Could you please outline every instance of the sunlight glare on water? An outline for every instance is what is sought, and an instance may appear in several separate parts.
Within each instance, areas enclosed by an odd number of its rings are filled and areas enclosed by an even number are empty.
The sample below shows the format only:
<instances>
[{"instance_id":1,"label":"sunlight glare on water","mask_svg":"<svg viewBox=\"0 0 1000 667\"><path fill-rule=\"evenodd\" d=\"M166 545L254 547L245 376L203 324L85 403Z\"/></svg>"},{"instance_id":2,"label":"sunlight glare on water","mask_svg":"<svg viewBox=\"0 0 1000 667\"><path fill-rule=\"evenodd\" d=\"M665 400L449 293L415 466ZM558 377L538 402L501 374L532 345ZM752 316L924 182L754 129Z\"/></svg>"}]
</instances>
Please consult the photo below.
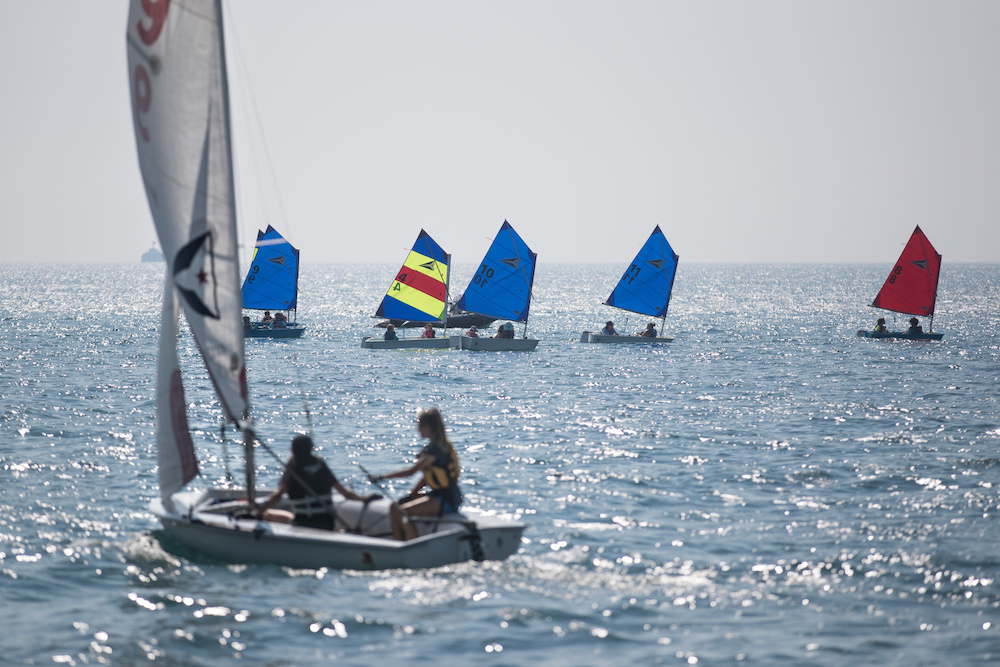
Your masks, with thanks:
<instances>
[{"instance_id":1,"label":"sunlight glare on water","mask_svg":"<svg viewBox=\"0 0 1000 667\"><path fill-rule=\"evenodd\" d=\"M0 471L0 598L19 613L8 616L0 643L12 663L109 664L285 664L319 660L364 665L387 659L420 663L444 654L457 663L581 665L611 660L636 664L960 664L994 662L1000 657L997 511L1000 504L1000 312L1000 266L944 266L935 329L946 333L941 343L859 340L854 331L872 326L876 312L865 307L883 279L884 267L855 265L681 265L665 330L674 343L652 347L579 344L580 331L595 331L610 317L621 331L638 330L647 320L600 306L618 277L618 266L539 266L528 331L542 341L533 354L362 350L359 338L374 333L372 316L396 266L303 266L299 319L310 327L301 341L247 341L247 362L253 412L261 438L284 457L292 432L313 430L324 457L345 484L370 492L358 463L375 472L401 468L421 447L414 421L419 408L440 406L461 458L466 505L526 522L521 550L505 562L466 563L425 571L319 571L212 561L165 538L146 507L156 494L153 397L162 265L2 265L0 352ZM189 334L178 339L190 419L204 487L243 474L233 433L221 442L218 406ZM260 482L275 484L281 464L263 453L258 458ZM388 480L387 493L405 495L413 480ZM458 265L451 284L465 285L474 267Z\"/></svg>"}]
</instances>

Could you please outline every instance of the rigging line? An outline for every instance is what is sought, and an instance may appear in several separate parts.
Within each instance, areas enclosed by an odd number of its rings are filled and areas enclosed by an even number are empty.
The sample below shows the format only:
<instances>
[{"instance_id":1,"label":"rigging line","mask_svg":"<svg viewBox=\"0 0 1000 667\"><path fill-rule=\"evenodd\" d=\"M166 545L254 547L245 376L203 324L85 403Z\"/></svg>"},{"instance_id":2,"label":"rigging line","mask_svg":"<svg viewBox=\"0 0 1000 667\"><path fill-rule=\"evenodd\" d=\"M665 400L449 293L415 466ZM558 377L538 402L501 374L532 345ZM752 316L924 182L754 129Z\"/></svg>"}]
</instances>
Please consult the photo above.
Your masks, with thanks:
<instances>
[{"instance_id":1,"label":"rigging line","mask_svg":"<svg viewBox=\"0 0 1000 667\"><path fill-rule=\"evenodd\" d=\"M278 209L278 217L283 228L290 229L276 178L257 103L246 67L241 43L238 34L234 28L235 22L230 3L226 3L227 24L234 27L228 31L233 37L232 41L237 52L241 85L241 95L249 101L244 106L250 110L250 115L255 122L257 131L264 154L264 161L267 166ZM254 169L258 171L257 177L259 182L263 183L264 179L259 174L260 161L255 158L253 141L249 141L251 157ZM261 201L261 207L265 212L265 220L267 215L263 194L263 188L258 188Z\"/></svg>"},{"instance_id":2,"label":"rigging line","mask_svg":"<svg viewBox=\"0 0 1000 667\"><path fill-rule=\"evenodd\" d=\"M292 364L296 371L296 379L299 390L300 396L302 400L307 421L308 429L310 437L313 437L313 426L311 418L311 414L304 390L301 388L304 386L301 375L301 368L298 362L297 354L292 353Z\"/></svg>"}]
</instances>

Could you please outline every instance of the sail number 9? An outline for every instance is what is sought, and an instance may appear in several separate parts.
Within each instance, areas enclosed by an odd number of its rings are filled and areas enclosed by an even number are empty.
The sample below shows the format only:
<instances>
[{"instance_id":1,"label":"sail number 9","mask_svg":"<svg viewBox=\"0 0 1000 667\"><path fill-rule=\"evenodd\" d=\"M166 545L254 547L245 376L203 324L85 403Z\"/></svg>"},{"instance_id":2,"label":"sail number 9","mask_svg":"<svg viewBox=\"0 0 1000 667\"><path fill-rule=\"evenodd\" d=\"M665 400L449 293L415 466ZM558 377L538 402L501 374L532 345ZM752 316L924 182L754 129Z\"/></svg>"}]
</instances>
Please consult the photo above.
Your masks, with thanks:
<instances>
[{"instance_id":1,"label":"sail number 9","mask_svg":"<svg viewBox=\"0 0 1000 667\"><path fill-rule=\"evenodd\" d=\"M485 287L494 274L494 270L492 268L488 268L486 264L483 264L473 279L473 283L481 287Z\"/></svg>"},{"instance_id":2,"label":"sail number 9","mask_svg":"<svg viewBox=\"0 0 1000 667\"><path fill-rule=\"evenodd\" d=\"M902 268L899 264L894 269L890 275L888 279L888 283L894 284L896 280L898 275L902 272Z\"/></svg>"},{"instance_id":3,"label":"sail number 9","mask_svg":"<svg viewBox=\"0 0 1000 667\"><path fill-rule=\"evenodd\" d=\"M260 267L255 264L251 269L247 276L246 281L248 284L252 284L255 280L256 275L259 273Z\"/></svg>"},{"instance_id":4,"label":"sail number 9","mask_svg":"<svg viewBox=\"0 0 1000 667\"><path fill-rule=\"evenodd\" d=\"M134 99L135 121L139 134L146 143L150 140L149 132L142 122L142 116L150 111L152 100L152 86L149 73L144 64L139 63L134 70L132 88ZM150 46L156 42L160 36L165 23L171 0L142 0L141 5L146 17L150 20L147 26L143 20L136 24L136 29L140 39L145 46ZM156 63L154 62L154 72Z\"/></svg>"}]
</instances>

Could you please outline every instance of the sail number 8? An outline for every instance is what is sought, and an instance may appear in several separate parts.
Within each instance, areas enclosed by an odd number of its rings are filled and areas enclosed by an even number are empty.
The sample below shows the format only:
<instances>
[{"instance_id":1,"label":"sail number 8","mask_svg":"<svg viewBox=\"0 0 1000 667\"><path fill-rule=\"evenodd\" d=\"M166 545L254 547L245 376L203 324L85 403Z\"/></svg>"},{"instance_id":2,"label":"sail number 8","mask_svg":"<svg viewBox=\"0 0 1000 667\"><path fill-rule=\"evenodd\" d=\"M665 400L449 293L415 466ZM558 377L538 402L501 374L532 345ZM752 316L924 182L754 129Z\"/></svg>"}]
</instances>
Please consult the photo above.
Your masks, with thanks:
<instances>
[{"instance_id":1,"label":"sail number 8","mask_svg":"<svg viewBox=\"0 0 1000 667\"><path fill-rule=\"evenodd\" d=\"M901 273L902 269L901 265L897 265L894 269L890 275L888 279L888 283L893 284L895 283L897 276Z\"/></svg>"}]
</instances>

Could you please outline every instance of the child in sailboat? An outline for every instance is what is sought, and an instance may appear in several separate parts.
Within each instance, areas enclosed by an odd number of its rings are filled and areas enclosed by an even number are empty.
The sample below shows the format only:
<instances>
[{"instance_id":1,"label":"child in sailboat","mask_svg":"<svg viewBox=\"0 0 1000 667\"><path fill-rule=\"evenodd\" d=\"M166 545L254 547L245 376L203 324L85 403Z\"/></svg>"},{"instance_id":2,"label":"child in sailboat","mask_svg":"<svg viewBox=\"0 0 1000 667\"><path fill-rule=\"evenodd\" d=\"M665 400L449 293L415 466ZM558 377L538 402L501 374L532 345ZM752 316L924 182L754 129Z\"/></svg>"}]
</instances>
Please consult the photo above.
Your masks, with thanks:
<instances>
[{"instance_id":1,"label":"child in sailboat","mask_svg":"<svg viewBox=\"0 0 1000 667\"><path fill-rule=\"evenodd\" d=\"M408 477L417 472L422 472L422 478L415 484L407 498L391 507L390 516L394 539L407 540L417 537L416 528L408 521L404 521L404 516L432 517L457 512L462 500L462 494L458 486L459 464L455 448L447 437L442 415L436 407L420 412L417 422L419 434L429 441L419 454L416 463L409 468L373 477L372 481L377 482L383 479ZM417 493L425 486L431 489L426 493Z\"/></svg>"},{"instance_id":2,"label":"child in sailboat","mask_svg":"<svg viewBox=\"0 0 1000 667\"><path fill-rule=\"evenodd\" d=\"M655 324L653 322L649 322L644 330L637 332L636 335L640 337L649 337L656 338Z\"/></svg>"},{"instance_id":3,"label":"child in sailboat","mask_svg":"<svg viewBox=\"0 0 1000 667\"><path fill-rule=\"evenodd\" d=\"M885 317L878 317L876 325L873 331L875 333L886 333L887 329L885 325Z\"/></svg>"},{"instance_id":4,"label":"child in sailboat","mask_svg":"<svg viewBox=\"0 0 1000 667\"><path fill-rule=\"evenodd\" d=\"M388 341L393 341L398 340L394 325L392 324L388 324L385 332L383 338Z\"/></svg>"},{"instance_id":5,"label":"child in sailboat","mask_svg":"<svg viewBox=\"0 0 1000 667\"><path fill-rule=\"evenodd\" d=\"M277 488L259 508L258 514L263 520L329 530L335 530L335 511L331 491L335 489L346 498L363 502L376 497L362 497L342 485L323 460L313 454L313 441L308 435L296 435L291 442L292 459L287 463ZM293 511L274 509L286 493L290 499Z\"/></svg>"},{"instance_id":6,"label":"child in sailboat","mask_svg":"<svg viewBox=\"0 0 1000 667\"><path fill-rule=\"evenodd\" d=\"M604 327L601 332L602 335L618 335L617 331L614 328L613 321L607 321Z\"/></svg>"},{"instance_id":7,"label":"child in sailboat","mask_svg":"<svg viewBox=\"0 0 1000 667\"><path fill-rule=\"evenodd\" d=\"M433 327L430 323L426 323L424 327L423 331L421 335L422 338L435 338L435 333Z\"/></svg>"},{"instance_id":8,"label":"child in sailboat","mask_svg":"<svg viewBox=\"0 0 1000 667\"><path fill-rule=\"evenodd\" d=\"M923 333L922 328L919 324L919 320L915 317L911 317L909 321L910 326L906 333L909 334L918 334Z\"/></svg>"}]
</instances>

